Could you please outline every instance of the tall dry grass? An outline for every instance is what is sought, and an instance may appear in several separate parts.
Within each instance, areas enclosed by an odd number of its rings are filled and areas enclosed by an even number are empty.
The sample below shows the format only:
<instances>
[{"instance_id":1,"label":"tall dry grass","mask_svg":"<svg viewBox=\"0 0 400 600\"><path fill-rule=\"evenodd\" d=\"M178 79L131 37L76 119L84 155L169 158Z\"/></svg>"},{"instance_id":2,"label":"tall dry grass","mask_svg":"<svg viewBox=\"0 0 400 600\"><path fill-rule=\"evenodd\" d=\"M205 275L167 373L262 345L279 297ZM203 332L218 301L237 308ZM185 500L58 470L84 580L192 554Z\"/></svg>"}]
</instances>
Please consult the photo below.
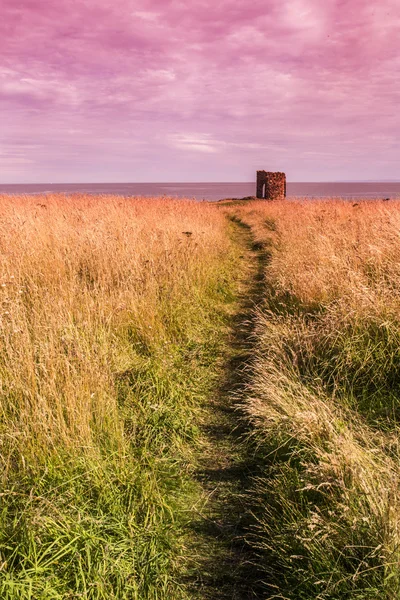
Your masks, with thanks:
<instances>
[{"instance_id":1,"label":"tall dry grass","mask_svg":"<svg viewBox=\"0 0 400 600\"><path fill-rule=\"evenodd\" d=\"M220 346L226 304L232 300L234 275L231 262L235 252L228 236L224 216L210 206L187 201L106 197L48 195L0 197L0 442L1 446L0 591L1 598L178 598L183 594L175 580L174 562L179 554L180 507L190 493L188 458L195 431L193 420L197 404L212 380L212 365Z\"/></svg>"},{"instance_id":2,"label":"tall dry grass","mask_svg":"<svg viewBox=\"0 0 400 600\"><path fill-rule=\"evenodd\" d=\"M309 600L313 598L398 598L400 586L399 471L400 345L400 206L397 202L361 201L355 203L339 201L313 201L257 202L229 209L230 213L249 225L268 259L265 272L266 302L257 312L256 351L252 381L244 408L254 429L253 440L260 465L260 476L255 480L252 494L253 510L257 517L249 542L258 548L269 597Z\"/></svg>"}]
</instances>

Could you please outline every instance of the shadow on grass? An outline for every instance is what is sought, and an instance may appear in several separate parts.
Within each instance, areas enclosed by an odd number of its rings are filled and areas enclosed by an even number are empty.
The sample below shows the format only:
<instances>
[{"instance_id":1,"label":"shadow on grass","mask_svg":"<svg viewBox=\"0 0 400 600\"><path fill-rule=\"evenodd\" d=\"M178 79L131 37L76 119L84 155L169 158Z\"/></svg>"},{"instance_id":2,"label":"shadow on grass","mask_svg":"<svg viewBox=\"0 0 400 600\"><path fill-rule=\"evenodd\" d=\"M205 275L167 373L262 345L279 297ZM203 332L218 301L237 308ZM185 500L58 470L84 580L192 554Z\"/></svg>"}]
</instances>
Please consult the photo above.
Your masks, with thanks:
<instances>
[{"instance_id":1,"label":"shadow on grass","mask_svg":"<svg viewBox=\"0 0 400 600\"><path fill-rule=\"evenodd\" d=\"M233 219L237 233L254 263L249 273L249 279L244 283L238 312L233 316L229 350L223 372L223 378L207 410L203 431L207 441L196 476L204 491L204 501L201 507L197 507L195 517L190 525L195 542L196 559L189 580L190 597L214 600L228 598L232 600L260 599L265 596L265 586L257 566L257 557L246 541L250 524L254 523L248 503L248 492L251 480L257 475L261 468L252 452L249 444L244 441L247 431L238 404L243 400L245 388L251 373L251 362L254 348L255 308L265 300L265 269L270 259L269 248L253 241L250 228L239 220Z\"/></svg>"}]
</instances>

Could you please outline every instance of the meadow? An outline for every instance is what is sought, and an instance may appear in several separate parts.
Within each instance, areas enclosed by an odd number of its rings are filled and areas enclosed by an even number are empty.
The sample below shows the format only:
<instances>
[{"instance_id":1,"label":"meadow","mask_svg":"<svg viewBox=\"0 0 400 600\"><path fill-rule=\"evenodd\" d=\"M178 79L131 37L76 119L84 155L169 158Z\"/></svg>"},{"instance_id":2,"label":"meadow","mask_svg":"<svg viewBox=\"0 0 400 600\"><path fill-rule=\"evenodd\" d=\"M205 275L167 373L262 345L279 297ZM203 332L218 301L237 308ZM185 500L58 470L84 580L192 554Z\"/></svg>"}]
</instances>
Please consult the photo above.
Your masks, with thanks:
<instances>
[{"instance_id":1,"label":"meadow","mask_svg":"<svg viewBox=\"0 0 400 600\"><path fill-rule=\"evenodd\" d=\"M184 593L176 575L184 549L182 530L196 485L190 476L197 430L196 413L215 376L215 365L225 334L227 309L234 296L236 251L227 232L225 217L211 207L187 201L146 200L83 196L45 196L0 197L0 368L1 390L0 425L1 452L0 533L0 595L1 599L112 598L180 598Z\"/></svg>"},{"instance_id":2,"label":"meadow","mask_svg":"<svg viewBox=\"0 0 400 600\"><path fill-rule=\"evenodd\" d=\"M251 227L256 241L266 254L265 281L265 302L256 309L255 349L251 378L242 408L250 424L249 440L261 465L250 494L254 521L247 541L259 551L259 566L266 582L266 598L298 599L347 598L398 598L400 591L399 467L400 367L400 206L397 201L331 201L256 202L230 209L233 216Z\"/></svg>"},{"instance_id":3,"label":"meadow","mask_svg":"<svg viewBox=\"0 0 400 600\"><path fill-rule=\"evenodd\" d=\"M7 600L182 600L192 598L275 598L297 600L398 598L400 591L400 429L400 204L396 201L311 201L301 200L204 203L183 200L49 194L41 196L0 196L0 598ZM230 506L238 505L243 516L240 528L229 522ZM224 563L235 575L226 587L221 580ZM207 561L213 563L208 580L204 571ZM199 522L213 532L202 535Z\"/></svg>"}]
</instances>

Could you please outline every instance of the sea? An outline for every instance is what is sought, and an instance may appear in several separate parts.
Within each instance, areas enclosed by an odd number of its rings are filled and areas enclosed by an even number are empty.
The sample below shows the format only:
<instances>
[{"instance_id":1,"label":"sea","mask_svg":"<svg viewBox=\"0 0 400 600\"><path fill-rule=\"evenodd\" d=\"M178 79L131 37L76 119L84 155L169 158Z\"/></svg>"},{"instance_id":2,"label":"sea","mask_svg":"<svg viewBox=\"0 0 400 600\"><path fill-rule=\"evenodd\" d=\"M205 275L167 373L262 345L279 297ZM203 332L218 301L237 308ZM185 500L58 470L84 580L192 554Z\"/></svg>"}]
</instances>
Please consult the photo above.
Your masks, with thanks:
<instances>
[{"instance_id":1,"label":"sea","mask_svg":"<svg viewBox=\"0 0 400 600\"><path fill-rule=\"evenodd\" d=\"M255 195L255 182L243 183L227 182L223 183L117 183L31 184L0 184L0 194L40 194L60 193L68 195L78 193L82 193L106 195L117 195L127 197L135 196L188 198L198 201L214 201L226 198L241 198ZM312 198L336 198L353 199L400 198L400 182L287 182L287 197Z\"/></svg>"}]
</instances>

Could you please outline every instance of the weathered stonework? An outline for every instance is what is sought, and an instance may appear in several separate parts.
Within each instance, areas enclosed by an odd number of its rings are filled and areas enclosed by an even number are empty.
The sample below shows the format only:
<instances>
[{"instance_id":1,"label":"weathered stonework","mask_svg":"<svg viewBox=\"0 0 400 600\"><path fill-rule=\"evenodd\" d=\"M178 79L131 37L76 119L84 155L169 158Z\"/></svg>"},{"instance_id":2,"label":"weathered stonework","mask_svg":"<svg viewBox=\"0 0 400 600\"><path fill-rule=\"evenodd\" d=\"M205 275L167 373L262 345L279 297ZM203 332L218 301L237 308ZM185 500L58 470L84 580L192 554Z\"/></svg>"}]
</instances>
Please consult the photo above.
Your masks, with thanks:
<instances>
[{"instance_id":1,"label":"weathered stonework","mask_svg":"<svg viewBox=\"0 0 400 600\"><path fill-rule=\"evenodd\" d=\"M286 177L285 173L279 172L275 172L257 171L257 198L271 200L280 200L286 198Z\"/></svg>"}]
</instances>

